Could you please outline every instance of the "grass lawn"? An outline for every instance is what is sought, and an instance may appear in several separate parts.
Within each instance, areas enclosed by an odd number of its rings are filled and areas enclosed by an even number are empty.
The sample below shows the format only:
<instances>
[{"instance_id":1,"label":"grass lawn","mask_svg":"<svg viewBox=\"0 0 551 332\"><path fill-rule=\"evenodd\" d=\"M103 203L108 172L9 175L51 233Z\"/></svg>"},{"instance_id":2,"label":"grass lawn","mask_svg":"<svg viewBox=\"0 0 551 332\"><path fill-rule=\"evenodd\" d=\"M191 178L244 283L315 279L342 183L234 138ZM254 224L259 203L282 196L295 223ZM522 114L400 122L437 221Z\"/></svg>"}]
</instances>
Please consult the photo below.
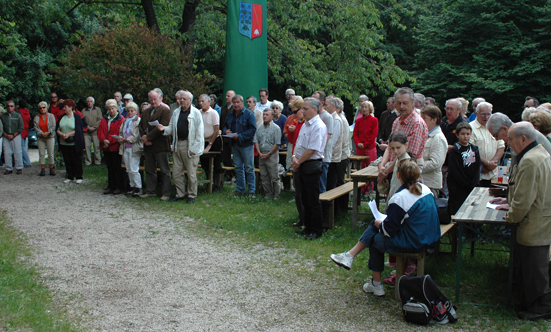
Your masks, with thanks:
<instances>
[{"instance_id":1,"label":"grass lawn","mask_svg":"<svg viewBox=\"0 0 551 332\"><path fill-rule=\"evenodd\" d=\"M230 238L243 247L253 248L259 245L276 248L298 253L301 257L315 262L316 276L338 281L343 291L334 296L344 297L357 291L371 274L367 268L368 251L364 251L357 259L352 270L348 271L336 266L329 258L330 254L342 252L351 248L358 240L367 225L368 219L355 230L351 230L351 212L335 219L335 228L324 233L323 238L313 241L307 241L294 233L295 229L290 225L298 219L294 202L289 201L294 197L292 192L283 192L279 201L265 200L259 195L254 199L243 197L236 198L231 195L234 189L226 184L222 194L206 194L204 185L200 187L199 194L195 204L162 202L158 199L125 198L128 204L133 204L135 208L152 214L161 213L172 217L175 223L186 224L186 228L197 234L215 241L219 237ZM452 327L463 330L532 331L547 331L551 329L551 324L546 321L533 322L522 321L517 318L512 308L506 308L506 292L508 253L477 250L473 259L466 248L463 252L463 264L461 298L462 302L457 311L460 320ZM455 281L456 261L454 257L444 254L437 256L428 256L426 260L425 273L430 274L432 278L453 303L455 296ZM101 191L106 185L107 172L105 167L88 167L84 169L85 186L72 186L73 190L90 190ZM386 287L387 294L381 303L395 309L397 303L394 299L392 287ZM301 275L310 274L295 264L282 262ZM364 305L367 311L372 302L367 295ZM492 244L476 246L484 249L498 247ZM386 268L384 275L389 276L392 268ZM443 245L440 250L449 251L450 247ZM484 305L473 305L468 303L480 303ZM184 217L194 218L191 222Z\"/></svg>"}]
</instances>

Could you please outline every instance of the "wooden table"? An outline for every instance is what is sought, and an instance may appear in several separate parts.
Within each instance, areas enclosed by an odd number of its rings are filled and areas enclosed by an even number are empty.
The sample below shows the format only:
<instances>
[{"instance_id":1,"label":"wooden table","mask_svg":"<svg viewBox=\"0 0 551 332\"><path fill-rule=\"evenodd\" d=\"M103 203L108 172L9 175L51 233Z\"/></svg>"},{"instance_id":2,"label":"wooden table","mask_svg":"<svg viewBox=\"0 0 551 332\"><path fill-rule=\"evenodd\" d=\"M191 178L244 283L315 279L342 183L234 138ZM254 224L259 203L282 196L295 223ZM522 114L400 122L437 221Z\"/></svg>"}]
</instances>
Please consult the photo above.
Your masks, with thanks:
<instances>
[{"instance_id":1,"label":"wooden table","mask_svg":"<svg viewBox=\"0 0 551 332\"><path fill-rule=\"evenodd\" d=\"M503 218L507 211L503 210L494 210L486 207L486 204L494 197L489 194L488 188L482 187L475 187L459 210L452 219L458 225L457 239L458 246L457 255L456 286L456 296L455 301L459 304L460 294L461 256L463 243L473 243L477 240L483 238L491 239L495 242L501 244L509 249L509 267L508 292L507 305L510 306L512 297L512 288L513 266L514 248L516 236L516 224L509 224ZM511 229L510 239L504 239L501 235L500 227L493 227L489 231L483 232L477 227L472 227L474 223L479 225L483 224L497 226L504 226ZM475 237L463 240L462 236L464 228L470 229L474 234Z\"/></svg>"},{"instance_id":2,"label":"wooden table","mask_svg":"<svg viewBox=\"0 0 551 332\"><path fill-rule=\"evenodd\" d=\"M352 228L356 228L358 215L369 215L366 213L359 213L358 210L361 200L361 189L357 187L359 182L374 182L374 189L376 193L376 202L379 207L379 193L377 189L378 166L369 166L356 172L355 172L350 175L353 182L353 209L352 224Z\"/></svg>"},{"instance_id":3,"label":"wooden table","mask_svg":"<svg viewBox=\"0 0 551 332\"><path fill-rule=\"evenodd\" d=\"M348 165L347 175L350 177L351 173L351 168L353 163L355 163L356 169L357 170L361 170L362 166L361 168L362 161L370 159L369 158L369 156L365 156L351 155L349 159L350 159L350 161Z\"/></svg>"}]
</instances>

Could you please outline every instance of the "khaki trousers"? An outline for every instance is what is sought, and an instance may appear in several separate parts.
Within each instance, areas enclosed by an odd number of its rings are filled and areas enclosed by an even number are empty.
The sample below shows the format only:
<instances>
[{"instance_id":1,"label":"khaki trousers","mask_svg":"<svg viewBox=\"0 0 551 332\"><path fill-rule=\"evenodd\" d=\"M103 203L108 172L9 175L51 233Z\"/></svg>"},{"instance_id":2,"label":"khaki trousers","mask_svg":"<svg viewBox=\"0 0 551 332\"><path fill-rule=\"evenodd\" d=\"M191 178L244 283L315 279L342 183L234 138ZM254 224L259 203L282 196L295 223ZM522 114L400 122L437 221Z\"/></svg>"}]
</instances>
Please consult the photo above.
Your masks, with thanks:
<instances>
[{"instance_id":1,"label":"khaki trousers","mask_svg":"<svg viewBox=\"0 0 551 332\"><path fill-rule=\"evenodd\" d=\"M85 165L92 165L91 147L93 142L94 148L94 161L97 166L101 165L101 161L100 144L97 134L97 130L92 133L84 133L85 147Z\"/></svg>"},{"instance_id":2,"label":"khaki trousers","mask_svg":"<svg viewBox=\"0 0 551 332\"><path fill-rule=\"evenodd\" d=\"M177 192L176 196L180 198L187 196L190 198L197 198L197 171L199 160L199 156L188 157L188 140L178 140L176 150L173 154L173 179ZM186 189L185 182L185 175L184 171L187 171L188 184Z\"/></svg>"}]
</instances>

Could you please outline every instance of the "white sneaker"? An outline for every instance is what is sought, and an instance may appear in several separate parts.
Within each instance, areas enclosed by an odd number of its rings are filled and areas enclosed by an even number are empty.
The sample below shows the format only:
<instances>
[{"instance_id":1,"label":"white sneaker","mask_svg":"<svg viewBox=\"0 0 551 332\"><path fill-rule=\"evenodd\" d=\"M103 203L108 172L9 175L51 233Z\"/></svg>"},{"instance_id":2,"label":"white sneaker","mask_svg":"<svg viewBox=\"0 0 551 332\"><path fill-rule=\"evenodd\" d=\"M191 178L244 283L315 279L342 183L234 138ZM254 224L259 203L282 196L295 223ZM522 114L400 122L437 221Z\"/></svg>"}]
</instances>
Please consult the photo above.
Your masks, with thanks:
<instances>
[{"instance_id":1,"label":"white sneaker","mask_svg":"<svg viewBox=\"0 0 551 332\"><path fill-rule=\"evenodd\" d=\"M352 256L347 255L348 251L343 252L345 253L336 254L338 255L333 254L330 256L331 258L336 264L341 266L348 270L350 270L351 267L353 263L354 259Z\"/></svg>"},{"instance_id":2,"label":"white sneaker","mask_svg":"<svg viewBox=\"0 0 551 332\"><path fill-rule=\"evenodd\" d=\"M73 180L68 179L66 179L62 182L66 184L72 183L70 182Z\"/></svg>"},{"instance_id":3,"label":"white sneaker","mask_svg":"<svg viewBox=\"0 0 551 332\"><path fill-rule=\"evenodd\" d=\"M382 283L377 286L374 286L371 281L363 285L363 290L367 293L372 293L377 296L381 296L385 295L385 292Z\"/></svg>"},{"instance_id":4,"label":"white sneaker","mask_svg":"<svg viewBox=\"0 0 551 332\"><path fill-rule=\"evenodd\" d=\"M78 179L74 182L76 182L76 184L82 184L83 182L83 180L82 179Z\"/></svg>"}]
</instances>

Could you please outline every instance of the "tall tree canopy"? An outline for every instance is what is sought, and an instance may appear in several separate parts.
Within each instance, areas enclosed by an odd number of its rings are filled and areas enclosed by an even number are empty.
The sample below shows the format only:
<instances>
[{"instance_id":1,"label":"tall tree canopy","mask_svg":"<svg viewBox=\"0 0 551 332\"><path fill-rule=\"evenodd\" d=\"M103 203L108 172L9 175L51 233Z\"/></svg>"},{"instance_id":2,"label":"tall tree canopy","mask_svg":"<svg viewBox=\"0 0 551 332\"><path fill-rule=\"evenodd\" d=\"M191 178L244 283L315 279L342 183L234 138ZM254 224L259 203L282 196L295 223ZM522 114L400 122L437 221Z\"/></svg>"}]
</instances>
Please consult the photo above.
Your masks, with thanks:
<instances>
[{"instance_id":1,"label":"tall tree canopy","mask_svg":"<svg viewBox=\"0 0 551 332\"><path fill-rule=\"evenodd\" d=\"M416 69L413 74L418 80L412 86L417 90L441 99L463 96L469 99L479 96L483 96L494 105L494 110L508 113L518 119L518 114L524 102L524 97L528 95L547 100L551 100L551 68L549 64L551 57L551 8L549 0L483 0L479 1L459 0L451 0L444 3L439 15L423 16L417 32L417 37L421 47L417 55Z\"/></svg>"}]
</instances>

